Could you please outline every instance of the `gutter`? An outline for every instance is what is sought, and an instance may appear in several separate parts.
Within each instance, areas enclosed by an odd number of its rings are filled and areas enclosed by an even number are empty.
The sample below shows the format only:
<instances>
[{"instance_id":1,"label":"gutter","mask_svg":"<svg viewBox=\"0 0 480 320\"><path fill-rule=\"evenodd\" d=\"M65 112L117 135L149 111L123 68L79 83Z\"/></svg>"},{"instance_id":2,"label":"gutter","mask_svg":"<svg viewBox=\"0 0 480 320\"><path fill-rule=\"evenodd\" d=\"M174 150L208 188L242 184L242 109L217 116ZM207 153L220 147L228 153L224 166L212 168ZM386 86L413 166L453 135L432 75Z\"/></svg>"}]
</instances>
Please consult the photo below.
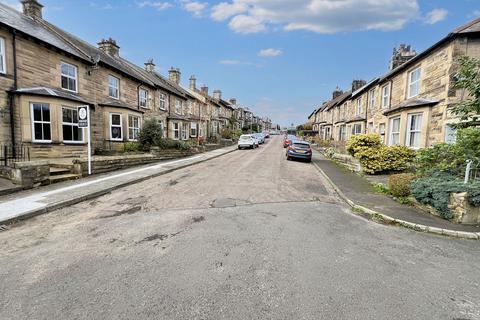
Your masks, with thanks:
<instances>
[{"instance_id":1,"label":"gutter","mask_svg":"<svg viewBox=\"0 0 480 320\"><path fill-rule=\"evenodd\" d=\"M17 90L18 86L17 64L16 43L16 29L11 29L12 38L13 58L13 77L14 81L13 86L11 90L8 94L9 98L10 125L11 132L12 146L12 154L15 159L16 156L16 140L15 133L14 110L14 94L11 92Z\"/></svg>"}]
</instances>

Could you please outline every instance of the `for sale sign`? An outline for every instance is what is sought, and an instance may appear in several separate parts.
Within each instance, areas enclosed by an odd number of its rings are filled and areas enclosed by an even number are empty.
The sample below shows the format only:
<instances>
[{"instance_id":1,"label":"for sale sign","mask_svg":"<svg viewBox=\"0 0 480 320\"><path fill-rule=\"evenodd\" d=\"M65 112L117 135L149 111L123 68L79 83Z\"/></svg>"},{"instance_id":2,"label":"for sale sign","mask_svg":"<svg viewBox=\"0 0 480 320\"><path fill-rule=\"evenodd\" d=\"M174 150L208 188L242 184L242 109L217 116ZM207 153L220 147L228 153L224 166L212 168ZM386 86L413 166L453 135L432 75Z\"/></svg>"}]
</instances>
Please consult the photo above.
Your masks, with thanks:
<instances>
[{"instance_id":1,"label":"for sale sign","mask_svg":"<svg viewBox=\"0 0 480 320\"><path fill-rule=\"evenodd\" d=\"M88 106L81 106L77 108L78 114L78 127L81 128L87 128L88 126Z\"/></svg>"}]
</instances>

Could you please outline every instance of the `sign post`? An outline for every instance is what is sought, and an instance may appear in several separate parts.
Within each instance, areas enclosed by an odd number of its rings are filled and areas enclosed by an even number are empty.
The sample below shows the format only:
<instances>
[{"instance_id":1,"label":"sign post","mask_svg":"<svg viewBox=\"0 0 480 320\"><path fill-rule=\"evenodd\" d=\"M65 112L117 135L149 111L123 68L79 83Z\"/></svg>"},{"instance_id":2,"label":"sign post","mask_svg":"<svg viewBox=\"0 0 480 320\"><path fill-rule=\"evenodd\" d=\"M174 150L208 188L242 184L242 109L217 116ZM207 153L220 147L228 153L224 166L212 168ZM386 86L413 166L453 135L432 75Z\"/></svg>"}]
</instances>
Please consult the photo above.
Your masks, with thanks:
<instances>
[{"instance_id":1,"label":"sign post","mask_svg":"<svg viewBox=\"0 0 480 320\"><path fill-rule=\"evenodd\" d=\"M91 135L90 120L90 116L89 107L88 105L86 106L80 106L77 108L78 118L78 127L81 128L87 128L88 138L87 150L88 158L88 174L90 175L92 174L91 169Z\"/></svg>"}]
</instances>

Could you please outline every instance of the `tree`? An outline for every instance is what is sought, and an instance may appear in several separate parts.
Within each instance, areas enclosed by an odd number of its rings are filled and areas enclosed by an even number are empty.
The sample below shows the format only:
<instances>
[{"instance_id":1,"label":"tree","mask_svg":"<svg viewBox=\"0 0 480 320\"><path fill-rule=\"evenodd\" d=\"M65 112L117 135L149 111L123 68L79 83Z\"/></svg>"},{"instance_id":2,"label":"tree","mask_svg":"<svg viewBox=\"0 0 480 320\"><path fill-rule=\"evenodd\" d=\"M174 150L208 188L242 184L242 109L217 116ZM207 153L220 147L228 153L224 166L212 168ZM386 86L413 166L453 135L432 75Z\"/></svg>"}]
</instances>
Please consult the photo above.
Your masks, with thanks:
<instances>
[{"instance_id":1,"label":"tree","mask_svg":"<svg viewBox=\"0 0 480 320\"><path fill-rule=\"evenodd\" d=\"M454 115L459 116L461 123L454 125L458 128L475 127L480 126L480 60L478 59L465 56L459 60L459 64L460 68L455 77L455 87L459 89L465 89L469 95L468 99L454 106L451 110Z\"/></svg>"}]
</instances>

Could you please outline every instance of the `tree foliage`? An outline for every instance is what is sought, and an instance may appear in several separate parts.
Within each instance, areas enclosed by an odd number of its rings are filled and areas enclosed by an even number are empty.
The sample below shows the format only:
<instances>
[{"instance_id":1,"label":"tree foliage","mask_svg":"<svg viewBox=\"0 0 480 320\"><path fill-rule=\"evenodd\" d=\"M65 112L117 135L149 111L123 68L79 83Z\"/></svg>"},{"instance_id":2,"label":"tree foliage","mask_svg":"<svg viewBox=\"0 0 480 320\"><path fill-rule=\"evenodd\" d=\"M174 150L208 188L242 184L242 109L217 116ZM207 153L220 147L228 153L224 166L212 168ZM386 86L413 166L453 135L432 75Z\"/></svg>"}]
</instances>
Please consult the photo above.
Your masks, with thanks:
<instances>
[{"instance_id":1,"label":"tree foliage","mask_svg":"<svg viewBox=\"0 0 480 320\"><path fill-rule=\"evenodd\" d=\"M480 125L480 59L465 56L459 59L459 70L455 77L455 87L459 89L465 89L468 93L468 98L464 101L456 105L451 109L452 113L460 118L461 122L455 125L458 128L475 127Z\"/></svg>"}]
</instances>

